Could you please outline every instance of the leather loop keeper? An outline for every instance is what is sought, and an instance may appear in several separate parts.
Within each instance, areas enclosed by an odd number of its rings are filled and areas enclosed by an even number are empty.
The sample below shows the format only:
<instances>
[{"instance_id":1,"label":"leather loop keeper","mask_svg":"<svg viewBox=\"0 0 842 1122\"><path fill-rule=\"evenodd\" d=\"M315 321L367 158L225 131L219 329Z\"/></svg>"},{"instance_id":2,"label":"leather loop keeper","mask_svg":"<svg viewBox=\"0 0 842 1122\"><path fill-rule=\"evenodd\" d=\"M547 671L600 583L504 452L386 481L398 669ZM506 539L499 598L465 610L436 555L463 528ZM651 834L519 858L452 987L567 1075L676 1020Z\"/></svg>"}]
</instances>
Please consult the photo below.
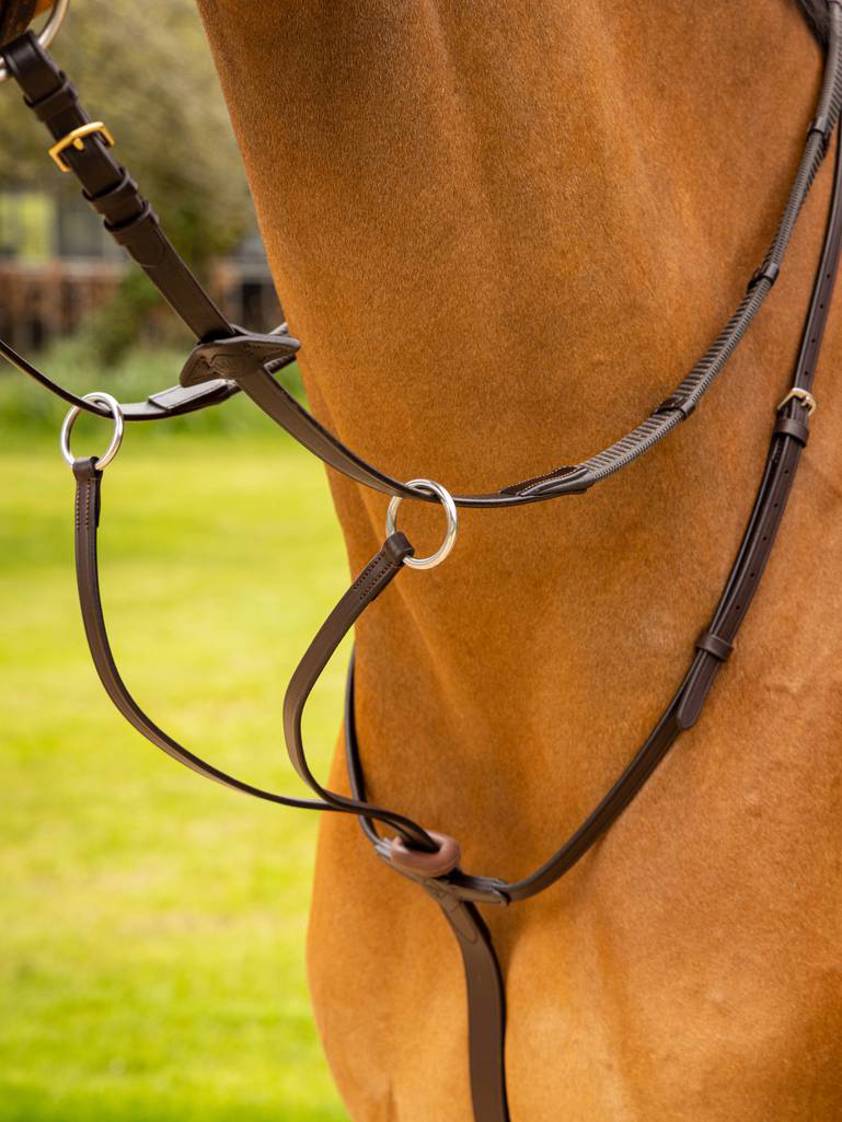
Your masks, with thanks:
<instances>
[{"instance_id":1,"label":"leather loop keeper","mask_svg":"<svg viewBox=\"0 0 842 1122\"><path fill-rule=\"evenodd\" d=\"M389 862L396 868L416 876L427 878L436 878L444 876L453 871L458 865L462 855L459 844L453 837L428 830L430 836L440 847L433 853L411 848L398 836L390 841Z\"/></svg>"},{"instance_id":2,"label":"leather loop keeper","mask_svg":"<svg viewBox=\"0 0 842 1122\"><path fill-rule=\"evenodd\" d=\"M654 412L656 415L661 414L675 412L680 412L684 421L692 414L696 407L696 401L678 393L675 393L660 403Z\"/></svg>"},{"instance_id":3,"label":"leather loop keeper","mask_svg":"<svg viewBox=\"0 0 842 1122\"><path fill-rule=\"evenodd\" d=\"M707 631L701 634L695 644L696 648L709 654L721 662L726 662L730 657L735 647L720 636L711 631Z\"/></svg>"},{"instance_id":4,"label":"leather loop keeper","mask_svg":"<svg viewBox=\"0 0 842 1122\"><path fill-rule=\"evenodd\" d=\"M384 543L383 550L388 554L395 564L402 564L407 557L411 557L414 553L414 548L411 543L402 532L397 531L386 539ZM437 836L431 833L432 838Z\"/></svg>"},{"instance_id":5,"label":"leather loop keeper","mask_svg":"<svg viewBox=\"0 0 842 1122\"><path fill-rule=\"evenodd\" d=\"M806 446L809 439L810 431L805 421L799 418L782 415L778 415L774 429L775 434L779 434L789 436L798 441L802 446Z\"/></svg>"},{"instance_id":6,"label":"leather loop keeper","mask_svg":"<svg viewBox=\"0 0 842 1122\"><path fill-rule=\"evenodd\" d=\"M780 267L775 261L767 262L755 271L747 286L747 292L751 293L756 286L762 281L768 282L770 288L774 286L780 274Z\"/></svg>"},{"instance_id":7,"label":"leather loop keeper","mask_svg":"<svg viewBox=\"0 0 842 1122\"><path fill-rule=\"evenodd\" d=\"M159 228L159 221L157 215L148 202L144 200L140 212L132 216L128 221L121 223L112 223L105 221L106 229L118 244L126 245L142 235L144 227L148 225L154 228Z\"/></svg>"},{"instance_id":8,"label":"leather loop keeper","mask_svg":"<svg viewBox=\"0 0 842 1122\"><path fill-rule=\"evenodd\" d=\"M818 135L821 139L823 152L827 151L832 133L832 126L828 114L823 114L814 118L808 130L808 138L814 134Z\"/></svg>"},{"instance_id":9,"label":"leather loop keeper","mask_svg":"<svg viewBox=\"0 0 842 1122\"><path fill-rule=\"evenodd\" d=\"M95 195L83 190L83 197L95 210L106 218L109 232L115 231L125 224L129 224L145 213L136 183L124 168L122 177L117 185Z\"/></svg>"},{"instance_id":10,"label":"leather loop keeper","mask_svg":"<svg viewBox=\"0 0 842 1122\"><path fill-rule=\"evenodd\" d=\"M134 259L147 271L167 266L170 259L168 255L168 243L161 229L159 219L149 203L144 201L142 211L127 222L113 226L106 221L105 228L115 241L129 251Z\"/></svg>"},{"instance_id":11,"label":"leather loop keeper","mask_svg":"<svg viewBox=\"0 0 842 1122\"><path fill-rule=\"evenodd\" d=\"M50 122L62 113L72 109L77 105L77 99L75 90L64 72L60 70L61 85L51 93L35 101L25 97L25 103L29 109L33 111L40 121L49 127Z\"/></svg>"}]
</instances>

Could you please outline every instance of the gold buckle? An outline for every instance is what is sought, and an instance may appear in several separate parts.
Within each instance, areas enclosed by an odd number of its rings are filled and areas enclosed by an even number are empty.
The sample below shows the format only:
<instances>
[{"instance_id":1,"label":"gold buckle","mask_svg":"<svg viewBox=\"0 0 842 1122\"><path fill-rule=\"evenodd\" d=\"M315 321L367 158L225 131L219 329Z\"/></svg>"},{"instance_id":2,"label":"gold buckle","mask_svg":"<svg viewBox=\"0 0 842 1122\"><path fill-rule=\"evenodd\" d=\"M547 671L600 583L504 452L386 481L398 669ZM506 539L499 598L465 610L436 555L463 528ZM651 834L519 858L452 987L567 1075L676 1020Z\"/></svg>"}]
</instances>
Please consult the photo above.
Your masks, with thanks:
<instances>
[{"instance_id":1,"label":"gold buckle","mask_svg":"<svg viewBox=\"0 0 842 1122\"><path fill-rule=\"evenodd\" d=\"M48 149L49 155L63 173L71 172L71 168L62 157L62 153L71 146L80 151L84 150L84 138L93 135L99 135L103 142L109 147L113 146L115 142L114 137L103 121L94 121L78 127L69 132Z\"/></svg>"},{"instance_id":2,"label":"gold buckle","mask_svg":"<svg viewBox=\"0 0 842 1122\"><path fill-rule=\"evenodd\" d=\"M780 403L777 408L778 413L787 405L790 400L797 399L808 409L808 416L812 416L817 407L817 402L814 396L808 391L800 387L795 387L789 391L785 398Z\"/></svg>"}]
</instances>

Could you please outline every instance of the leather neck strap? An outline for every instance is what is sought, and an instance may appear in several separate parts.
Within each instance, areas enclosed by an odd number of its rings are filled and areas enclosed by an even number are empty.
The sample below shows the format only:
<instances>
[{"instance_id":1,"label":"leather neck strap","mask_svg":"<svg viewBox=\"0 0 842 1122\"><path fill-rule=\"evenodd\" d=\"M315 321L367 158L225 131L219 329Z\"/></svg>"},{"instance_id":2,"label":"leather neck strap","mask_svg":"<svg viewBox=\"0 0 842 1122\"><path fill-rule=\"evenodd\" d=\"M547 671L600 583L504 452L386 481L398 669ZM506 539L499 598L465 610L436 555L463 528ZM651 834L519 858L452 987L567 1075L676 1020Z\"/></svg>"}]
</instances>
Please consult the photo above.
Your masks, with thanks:
<instances>
[{"instance_id":1,"label":"leather neck strap","mask_svg":"<svg viewBox=\"0 0 842 1122\"><path fill-rule=\"evenodd\" d=\"M40 118L56 142L53 149L60 166L78 177L86 200L102 215L106 229L141 266L198 340L181 374L181 385L152 395L146 402L122 406L126 420L155 420L217 404L241 389L281 427L330 467L375 490L421 501L435 501L434 496L420 493L366 461L315 420L272 376L294 358L300 343L286 334L258 335L230 324L200 285L160 227L156 215L125 168L113 159L108 131L82 108L75 88L29 32L1 50L7 66L24 93L25 104ZM733 314L701 359L675 389L643 422L609 446L579 464L558 467L542 475L511 484L489 494L455 496L458 506L506 507L580 493L632 463L688 418L727 364L777 280L798 217L822 161L839 113L842 56L833 25L838 25L840 0L828 0L832 33L815 116L807 132L802 158L773 240ZM102 415L103 407L73 395L0 340L0 353L19 369L68 402ZM91 130L80 139L79 129Z\"/></svg>"}]
</instances>

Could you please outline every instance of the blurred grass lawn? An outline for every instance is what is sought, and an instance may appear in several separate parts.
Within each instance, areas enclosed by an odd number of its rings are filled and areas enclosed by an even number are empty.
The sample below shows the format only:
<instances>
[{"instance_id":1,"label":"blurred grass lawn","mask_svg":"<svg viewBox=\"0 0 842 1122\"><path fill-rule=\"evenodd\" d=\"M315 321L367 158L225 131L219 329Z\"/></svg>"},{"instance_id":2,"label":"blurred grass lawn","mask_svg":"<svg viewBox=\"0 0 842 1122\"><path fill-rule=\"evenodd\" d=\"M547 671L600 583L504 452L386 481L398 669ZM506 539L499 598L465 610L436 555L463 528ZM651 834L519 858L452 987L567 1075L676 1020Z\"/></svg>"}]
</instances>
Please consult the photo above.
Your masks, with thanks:
<instances>
[{"instance_id":1,"label":"blurred grass lawn","mask_svg":"<svg viewBox=\"0 0 842 1122\"><path fill-rule=\"evenodd\" d=\"M315 1037L305 984L304 941L316 824L312 817L238 797L176 765L139 737L110 706L90 666L76 603L72 556L72 480L57 451L55 424L62 413L38 387L3 380L0 404L0 601L4 621L0 643L0 760L4 809L0 826L0 1003L0 1118L5 1122L163 1122L318 1121L344 1118ZM129 426L124 447L105 477L102 552L104 595L114 646L128 683L156 721L222 767L266 785L299 790L280 746L283 686L319 622L347 583L344 555L321 467L244 403L231 402L227 432L214 435L215 418L180 422ZM344 663L337 658L315 697L307 731L322 769L333 746L339 722ZM100 421L82 419L77 446L94 451L103 445ZM17 422L11 396L46 413L30 426ZM148 389L168 385L146 370Z\"/></svg>"}]
</instances>

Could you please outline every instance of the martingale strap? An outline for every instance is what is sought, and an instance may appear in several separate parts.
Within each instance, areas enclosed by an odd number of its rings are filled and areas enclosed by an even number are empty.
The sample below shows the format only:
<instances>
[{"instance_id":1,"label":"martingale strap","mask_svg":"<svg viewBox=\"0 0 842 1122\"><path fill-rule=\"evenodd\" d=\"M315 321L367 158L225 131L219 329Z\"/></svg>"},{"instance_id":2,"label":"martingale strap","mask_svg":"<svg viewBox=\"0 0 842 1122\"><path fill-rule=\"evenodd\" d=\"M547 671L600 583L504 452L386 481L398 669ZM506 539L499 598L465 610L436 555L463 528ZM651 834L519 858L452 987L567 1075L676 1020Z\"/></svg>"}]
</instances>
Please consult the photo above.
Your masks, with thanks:
<instances>
[{"instance_id":1,"label":"martingale strap","mask_svg":"<svg viewBox=\"0 0 842 1122\"><path fill-rule=\"evenodd\" d=\"M103 216L105 228L133 257L199 340L181 372L181 386L151 396L148 401L122 407L126 420L154 420L215 405L241 390L271 418L324 463L363 485L386 494L435 502L433 495L420 493L364 460L302 408L272 375L293 359L300 345L293 337L250 333L228 322L179 256L130 174L111 156L113 138L104 122L90 120L73 86L30 31L1 51L8 69L23 91L26 104L50 130L55 142L49 151L62 171L73 172L82 184L84 198ZM638 459L689 416L724 369L777 280L797 220L825 154L839 114L840 52L831 32L823 82L796 176L774 237L759 269L754 273L735 312L703 356L674 391L642 423L607 448L577 465L567 465L489 494L453 496L462 507L506 507L580 493ZM103 407L69 393L0 340L0 352L20 370L73 405L104 415ZM838 19L840 0L827 0L833 22Z\"/></svg>"},{"instance_id":2,"label":"martingale strap","mask_svg":"<svg viewBox=\"0 0 842 1122\"><path fill-rule=\"evenodd\" d=\"M768 563L809 433L809 420L817 404L811 392L837 276L842 242L842 150L837 143L831 205L822 252L791 387L779 405L762 478L738 553L708 628L697 638L695 655L677 691L647 739L594 810L555 853L532 874L511 883L466 875L458 868L445 878L431 880L395 864L395 843L380 836L372 820L362 817L359 824L380 857L417 881L438 901L449 923L454 900L472 900L472 892L492 890L508 903L526 899L548 889L571 870L589 851L635 798L682 732L697 723L705 701L720 670L733 652L737 635ZM472 1095L476 1122L508 1122L504 1072L504 1056L505 1006L499 981L500 969L493 973L466 953L466 936L456 930L465 969L468 1004ZM354 798L365 799L365 784L354 710L354 659L349 666L345 708L346 761ZM494 952L487 931L483 937Z\"/></svg>"},{"instance_id":3,"label":"martingale strap","mask_svg":"<svg viewBox=\"0 0 842 1122\"><path fill-rule=\"evenodd\" d=\"M143 712L124 684L115 663L107 636L99 585L97 547L102 475L94 459L76 460L76 561L79 596L88 644L100 679L116 707L139 732L177 761L222 784L264 800L298 808L356 814L376 853L396 870L421 885L439 905L458 942L465 971L469 1013L469 1054L474 1111L477 1122L508 1122L504 1070L505 998L502 977L489 932L476 907L477 902L503 904L529 898L550 887L579 862L638 794L683 730L696 724L715 679L730 654L769 559L809 433L809 419L816 405L811 392L838 270L842 232L842 150L837 145L831 205L822 254L790 390L779 406L762 479L738 554L708 629L697 639L695 655L681 685L646 741L599 804L557 852L531 874L515 882L466 874L459 866L459 846L446 837L428 830L402 814L368 803L355 721L353 658L350 664L345 713L346 751L352 798L323 787L309 767L301 732L302 713L311 691L333 653L364 610L387 588L414 551L402 533L392 534L337 605L315 637L290 681L284 705L284 726L289 756L296 770L318 799L298 799L269 792L228 775L178 744ZM374 826L376 821L394 828L399 839L383 837Z\"/></svg>"},{"instance_id":4,"label":"martingale strap","mask_svg":"<svg viewBox=\"0 0 842 1122\"><path fill-rule=\"evenodd\" d=\"M362 814L390 825L409 846L433 852L439 848L433 839L419 826L399 814L384 810L367 802L344 799L320 788L312 776L307 782L322 797L318 800L289 797L258 787L229 775L189 750L157 725L145 712L128 689L115 662L106 627L100 589L98 558L98 528L100 524L102 471L97 468L95 458L74 461L73 470L76 481L75 526L75 549L77 584L86 637L97 674L114 706L137 731L176 761L207 778L238 791L266 801L292 808ZM403 569L403 559L413 553L412 546L402 533L390 536L325 623L301 665L315 665L319 674L337 645L357 619ZM299 690L290 682L288 707L299 722L290 739L290 755L301 775L309 774L300 737L300 717L312 684L302 683Z\"/></svg>"}]
</instances>

